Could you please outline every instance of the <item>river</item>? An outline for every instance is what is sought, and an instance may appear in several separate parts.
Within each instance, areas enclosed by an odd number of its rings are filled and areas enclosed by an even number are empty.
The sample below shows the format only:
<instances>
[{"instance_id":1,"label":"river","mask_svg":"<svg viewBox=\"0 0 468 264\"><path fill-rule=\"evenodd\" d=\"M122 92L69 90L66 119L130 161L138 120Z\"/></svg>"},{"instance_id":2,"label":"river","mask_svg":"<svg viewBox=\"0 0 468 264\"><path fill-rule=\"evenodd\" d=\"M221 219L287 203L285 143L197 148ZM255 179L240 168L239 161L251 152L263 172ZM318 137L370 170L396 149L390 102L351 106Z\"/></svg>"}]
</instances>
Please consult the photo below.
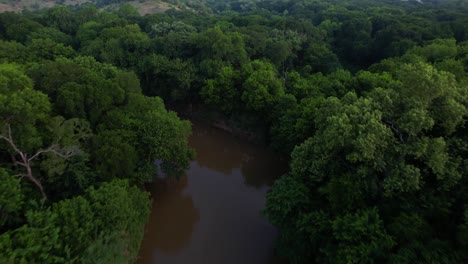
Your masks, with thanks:
<instances>
[{"instance_id":1,"label":"river","mask_svg":"<svg viewBox=\"0 0 468 264\"><path fill-rule=\"evenodd\" d=\"M282 263L274 255L273 251L277 230L262 217L261 211L265 204L265 195L276 178L282 175L287 169L286 163L277 156L263 148L238 139L227 133L201 124L194 124L190 144L196 151L196 158L191 163L186 176L181 181L159 179L147 186L152 195L153 205L151 214L141 246L138 263L145 264L222 264L265 264Z\"/></svg>"}]
</instances>

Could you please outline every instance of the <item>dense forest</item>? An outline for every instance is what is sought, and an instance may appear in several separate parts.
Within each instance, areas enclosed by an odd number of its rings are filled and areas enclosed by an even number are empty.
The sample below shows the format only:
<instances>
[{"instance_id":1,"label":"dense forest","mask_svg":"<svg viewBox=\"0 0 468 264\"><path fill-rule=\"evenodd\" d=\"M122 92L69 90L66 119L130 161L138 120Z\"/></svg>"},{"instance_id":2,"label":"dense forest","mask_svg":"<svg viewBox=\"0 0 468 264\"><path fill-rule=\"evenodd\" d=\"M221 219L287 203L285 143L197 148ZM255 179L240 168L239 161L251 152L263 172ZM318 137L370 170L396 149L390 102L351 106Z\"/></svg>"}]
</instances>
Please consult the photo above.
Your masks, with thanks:
<instances>
[{"instance_id":1,"label":"dense forest","mask_svg":"<svg viewBox=\"0 0 468 264\"><path fill-rule=\"evenodd\" d=\"M268 196L264 216L280 230L276 251L293 263L468 263L468 136L465 123L468 113L468 3L462 0L432 1L368 0L278 0L266 1L244 0L167 0L176 7L165 12L141 16L132 5L123 4L114 10L101 9L105 5L119 1L102 1L67 7L59 5L45 10L0 13L0 263L126 263L135 261L150 207L149 197L142 184L161 174L176 178L183 175L195 153L188 146L191 124L165 108L179 109L210 121L218 120L252 134L276 151L290 158L290 172L277 180Z\"/></svg>"}]
</instances>

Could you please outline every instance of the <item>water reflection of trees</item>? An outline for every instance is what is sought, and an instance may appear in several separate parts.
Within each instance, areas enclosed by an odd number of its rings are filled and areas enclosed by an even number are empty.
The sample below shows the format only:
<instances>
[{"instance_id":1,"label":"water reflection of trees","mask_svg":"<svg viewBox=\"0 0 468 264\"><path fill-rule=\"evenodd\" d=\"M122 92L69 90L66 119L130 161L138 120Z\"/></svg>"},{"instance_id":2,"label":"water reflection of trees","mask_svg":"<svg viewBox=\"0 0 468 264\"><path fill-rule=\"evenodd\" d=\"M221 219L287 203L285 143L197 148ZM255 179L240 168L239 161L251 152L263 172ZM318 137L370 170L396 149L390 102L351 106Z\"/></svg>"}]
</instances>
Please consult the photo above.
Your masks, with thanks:
<instances>
[{"instance_id":1,"label":"water reflection of trees","mask_svg":"<svg viewBox=\"0 0 468 264\"><path fill-rule=\"evenodd\" d=\"M223 132L215 129L198 125L193 126L193 132L190 140L190 144L196 151L196 160L200 166L212 169L225 174L230 174L232 170L240 167L245 149L243 145L234 138Z\"/></svg>"},{"instance_id":2,"label":"water reflection of trees","mask_svg":"<svg viewBox=\"0 0 468 264\"><path fill-rule=\"evenodd\" d=\"M146 229L145 237L142 243L142 250L141 255L142 259L147 259L150 264L152 260L153 250L161 251L167 254L174 254L178 252L189 244L194 228L200 217L198 209L194 207L192 197L183 193L183 191L187 185L187 179L185 177L179 181L173 180L157 179L154 183L148 184L147 189L152 193L153 203L152 212L148 223Z\"/></svg>"},{"instance_id":3,"label":"water reflection of trees","mask_svg":"<svg viewBox=\"0 0 468 264\"><path fill-rule=\"evenodd\" d=\"M197 151L196 160L199 165L222 173L228 175L232 173L233 169L240 169L245 180L245 184L258 188L264 185L271 185L275 179L285 173L287 168L286 163L281 161L276 155L260 147L237 139L231 135L217 129L198 124L194 124L193 131L190 141L191 146Z\"/></svg>"},{"instance_id":4,"label":"water reflection of trees","mask_svg":"<svg viewBox=\"0 0 468 264\"><path fill-rule=\"evenodd\" d=\"M265 152L261 151L262 152L257 152L250 155L246 155L242 163L241 170L242 176L243 174L245 184L257 188L259 188L265 185L271 186L276 179L282 175L287 172L287 163L275 156L270 153Z\"/></svg>"}]
</instances>

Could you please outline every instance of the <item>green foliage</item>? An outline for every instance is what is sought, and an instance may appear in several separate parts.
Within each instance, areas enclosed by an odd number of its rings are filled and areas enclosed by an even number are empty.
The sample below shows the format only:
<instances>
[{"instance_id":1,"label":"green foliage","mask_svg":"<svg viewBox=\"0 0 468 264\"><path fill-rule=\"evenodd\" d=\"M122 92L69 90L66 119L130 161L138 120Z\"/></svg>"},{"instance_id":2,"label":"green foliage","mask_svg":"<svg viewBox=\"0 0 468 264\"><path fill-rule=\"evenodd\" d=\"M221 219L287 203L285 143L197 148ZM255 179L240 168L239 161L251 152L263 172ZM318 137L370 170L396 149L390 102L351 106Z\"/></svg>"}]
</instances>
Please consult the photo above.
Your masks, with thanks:
<instances>
[{"instance_id":1,"label":"green foliage","mask_svg":"<svg viewBox=\"0 0 468 264\"><path fill-rule=\"evenodd\" d=\"M15 13L7 12L9 13L0 13L0 19L1 23L0 30L2 37L2 39L7 40L11 40L21 42L23 42L27 40L29 34L30 34L41 29L42 25L37 22Z\"/></svg>"},{"instance_id":2,"label":"green foliage","mask_svg":"<svg viewBox=\"0 0 468 264\"><path fill-rule=\"evenodd\" d=\"M47 208L27 212L27 224L16 229L6 232L0 236L0 259L5 259L12 263L55 263L59 262L76 263L91 263L97 260L106 262L111 261L126 262L135 260L143 233L144 224L148 216L150 204L147 194L134 187L130 187L127 181L117 180L102 185L98 188L89 188L85 196L78 196L68 200L63 200Z\"/></svg>"},{"instance_id":3,"label":"green foliage","mask_svg":"<svg viewBox=\"0 0 468 264\"><path fill-rule=\"evenodd\" d=\"M243 36L238 33L226 33L218 26L207 30L199 35L195 35L193 41L195 45L198 50L198 53L201 58L207 58L211 59L227 61L235 65L239 65L246 62L247 56L245 49L243 40Z\"/></svg>"},{"instance_id":4,"label":"green foliage","mask_svg":"<svg viewBox=\"0 0 468 264\"><path fill-rule=\"evenodd\" d=\"M123 122L129 131L133 131L136 135L136 140L135 145L139 152L139 160L145 163L142 168L147 168L146 164L150 164L157 160L162 161L161 168L165 174L180 177L188 167L189 162L193 155L192 150L187 147L188 141L187 141L191 131L190 122L179 120L174 112L166 111L162 102L159 98L149 98L139 95L135 95L129 98L129 102L127 107L115 112L115 117L124 118Z\"/></svg>"},{"instance_id":5,"label":"green foliage","mask_svg":"<svg viewBox=\"0 0 468 264\"><path fill-rule=\"evenodd\" d=\"M28 211L27 216L28 224L21 227L2 234L0 240L0 255L10 263L49 263L64 262L68 260L67 254L60 241L60 231L59 227L55 226L55 222L58 221L57 216L48 209L43 211ZM64 254L59 254L62 250Z\"/></svg>"},{"instance_id":6,"label":"green foliage","mask_svg":"<svg viewBox=\"0 0 468 264\"><path fill-rule=\"evenodd\" d=\"M76 32L78 24L75 16L70 10L70 9L64 6L56 6L47 10L44 16L44 20L45 24L49 27L56 28L63 32L67 34L73 34Z\"/></svg>"},{"instance_id":7,"label":"green foliage","mask_svg":"<svg viewBox=\"0 0 468 264\"><path fill-rule=\"evenodd\" d=\"M38 30L29 34L29 38L32 40L37 39L49 39L56 43L62 44L66 46L71 46L73 43L73 37L64 33L58 29L49 27L45 27Z\"/></svg>"},{"instance_id":8,"label":"green foliage","mask_svg":"<svg viewBox=\"0 0 468 264\"><path fill-rule=\"evenodd\" d=\"M223 67L218 75L215 79L210 79L206 81L206 85L201 89L200 94L205 103L216 107L220 106L223 111L227 113L231 113L234 108L236 108L240 98L239 99L240 95L238 89L238 81L239 77L237 72L234 71L232 67Z\"/></svg>"},{"instance_id":9,"label":"green foliage","mask_svg":"<svg viewBox=\"0 0 468 264\"><path fill-rule=\"evenodd\" d=\"M151 29L150 34L153 37L162 36L166 36L172 33L177 33L177 35L181 35L183 37L190 37L190 35L196 31L195 27L192 26L181 21L175 21L171 23L166 22L162 22L151 25Z\"/></svg>"},{"instance_id":10,"label":"green foliage","mask_svg":"<svg viewBox=\"0 0 468 264\"><path fill-rule=\"evenodd\" d=\"M107 130L102 131L93 138L95 152L93 156L97 169L102 177L107 180L111 179L114 177L123 178L127 178L134 172L137 167L138 155L137 151L132 144L136 135L128 131L116 130Z\"/></svg>"},{"instance_id":11,"label":"green foliage","mask_svg":"<svg viewBox=\"0 0 468 264\"><path fill-rule=\"evenodd\" d=\"M0 40L0 62L5 63L17 61L17 62L21 62L25 60L25 54L24 56L25 46L20 43L18 43L14 41L8 41Z\"/></svg>"},{"instance_id":12,"label":"green foliage","mask_svg":"<svg viewBox=\"0 0 468 264\"><path fill-rule=\"evenodd\" d=\"M164 56L153 54L145 57L138 65L138 69L146 88L146 93L152 95L159 95L165 98L169 101L178 101L186 99L190 94L190 90L193 80L193 66L188 62L183 61L179 59L171 60Z\"/></svg>"},{"instance_id":13,"label":"green foliage","mask_svg":"<svg viewBox=\"0 0 468 264\"><path fill-rule=\"evenodd\" d=\"M371 263L375 261L383 261L385 256L394 244L393 240L385 230L376 208L364 210L353 214L347 214L334 220L331 224L336 247L329 251L327 250L325 254L330 261L336 263Z\"/></svg>"},{"instance_id":14,"label":"green foliage","mask_svg":"<svg viewBox=\"0 0 468 264\"><path fill-rule=\"evenodd\" d=\"M282 86L281 81L277 78L275 67L267 62L257 60L243 66L242 73L244 77L243 88L244 90L241 97L247 108L254 111L258 111L265 113L272 108L274 104L278 101L279 97L284 94L284 89Z\"/></svg>"},{"instance_id":15,"label":"green foliage","mask_svg":"<svg viewBox=\"0 0 468 264\"><path fill-rule=\"evenodd\" d=\"M145 97L141 94L140 81L134 72L119 69L113 65L99 62L93 57L76 55L85 53L93 54L99 59L117 64L134 65L149 46L149 38L135 25L123 25L121 20L105 12L99 17L90 9L74 12L61 6L44 12L39 20L43 25L18 15L1 15L2 21L13 20L24 26L19 33L25 36L14 35L15 24L4 23L0 28L0 37L21 42L0 40L0 160L2 164L0 190L0 263L114 263L135 262L150 206L148 194L135 187L155 176L158 170L155 164L158 160L162 170L167 176L182 176L194 154L188 146L187 138L191 130L189 122L179 120L176 114L165 109L161 99ZM168 62L166 71L181 82L181 90L190 87L190 75L181 78L180 69L190 64L174 67ZM80 52L67 45L76 44L73 39L80 26L78 37L83 45ZM37 206L41 193L44 200ZM133 55L134 61L130 64L127 60ZM125 10L121 10L121 15L130 15ZM99 18L100 23L87 22ZM113 51L127 50L119 55ZM104 46L97 41L107 42Z\"/></svg>"},{"instance_id":16,"label":"green foliage","mask_svg":"<svg viewBox=\"0 0 468 264\"><path fill-rule=\"evenodd\" d=\"M17 67L11 64L2 64L0 67L0 130L2 135L6 135L8 125L12 125L20 134L17 144L19 148L30 151L41 146L41 137L36 125L46 121L49 117L51 106L49 101L46 95L38 91L32 89L32 81Z\"/></svg>"},{"instance_id":17,"label":"green foliage","mask_svg":"<svg viewBox=\"0 0 468 264\"><path fill-rule=\"evenodd\" d=\"M294 263L463 263L467 261L466 173L468 149L465 136L468 99L467 5L462 1L426 1L422 4L411 1L245 1L177 0L178 9L141 17L130 4L114 8L115 12L98 10L92 3L71 8L60 6L36 12L0 13L0 161L4 169L0 169L0 263L121 263L134 261L148 210L148 196L133 185L152 179L159 171L169 176L182 176L193 156L186 140L191 131L189 122L180 120L175 113L165 110L163 100L173 106L188 104L196 109L220 110L226 120L239 120L247 129L269 131L267 142L278 151L291 155L291 172L276 182L268 196L264 214L280 229L278 252ZM36 205L39 195L36 186L43 192L43 205ZM106 0L97 2L98 6L123 2Z\"/></svg>"},{"instance_id":18,"label":"green foliage","mask_svg":"<svg viewBox=\"0 0 468 264\"><path fill-rule=\"evenodd\" d=\"M291 153L295 146L301 143L315 133L315 125L314 120L319 104L324 100L323 96L318 96L316 97L303 99L298 103L291 107L288 107L286 111L282 109L280 111L279 117L276 118L272 125L271 129L272 147L279 151L287 154Z\"/></svg>"},{"instance_id":19,"label":"green foliage","mask_svg":"<svg viewBox=\"0 0 468 264\"><path fill-rule=\"evenodd\" d=\"M274 191L267 194L267 204L264 212L274 226L286 227L292 216L303 213L305 209L309 206L311 202L307 194L307 187L304 185L294 177L289 175L286 175L275 182L275 187Z\"/></svg>"},{"instance_id":20,"label":"green foliage","mask_svg":"<svg viewBox=\"0 0 468 264\"><path fill-rule=\"evenodd\" d=\"M3 230L5 226L16 224L20 218L22 209L24 204L25 197L21 190L20 179L14 177L4 169L0 169L0 230Z\"/></svg>"},{"instance_id":21,"label":"green foliage","mask_svg":"<svg viewBox=\"0 0 468 264\"><path fill-rule=\"evenodd\" d=\"M431 65L419 62L412 64L402 64L393 74L361 72L344 84L366 94L360 98L354 93L348 93L340 99L331 97L322 102L314 114L315 134L293 150L290 175L277 182L267 197L266 214L270 221L282 229L280 252L296 262L307 262L311 260L336 263L389 262L457 263L461 256L461 245L452 240L454 229L448 226L453 224L462 226L463 219L451 205L464 201L466 197L463 193L464 158L447 143L458 137L457 133L463 130L467 111L466 92L450 73L437 70ZM299 210L286 210L293 204L289 198L276 198L299 189L307 199L297 198L302 201L314 201ZM300 222L306 215L324 214L328 221L318 226L313 222ZM289 177L295 178L293 182L282 181ZM303 240L312 232L311 240ZM319 244L316 240L328 237ZM299 242L290 240L296 236Z\"/></svg>"},{"instance_id":22,"label":"green foliage","mask_svg":"<svg viewBox=\"0 0 468 264\"><path fill-rule=\"evenodd\" d=\"M30 70L30 74L37 84L37 88L45 92L55 101L55 108L66 117L78 117L87 119L94 125L101 121L102 116L108 111L118 105L122 104L125 98L125 90L117 84L113 78L116 73L115 69L109 68L103 64L103 67L90 65L84 66L79 65L81 59L76 62L65 59L60 59L55 61L42 64L35 67ZM93 68L101 68L101 72L97 71L93 71Z\"/></svg>"},{"instance_id":23,"label":"green foliage","mask_svg":"<svg viewBox=\"0 0 468 264\"><path fill-rule=\"evenodd\" d=\"M140 27L135 24L131 25L126 25L122 27L113 27L105 28L96 35L98 37L82 46L82 50L83 54L92 56L104 62L111 63L117 66L124 67L128 67L132 65L136 65L140 58L144 56L148 50L150 45L150 41L147 35L141 32Z\"/></svg>"},{"instance_id":24,"label":"green foliage","mask_svg":"<svg viewBox=\"0 0 468 264\"><path fill-rule=\"evenodd\" d=\"M418 121L420 127L411 128L407 127L409 134L414 134L427 126L428 128L432 126L431 123L435 122L440 126L449 134L455 131L457 125L463 122L463 116L467 114L466 104L467 100L466 89L462 88L455 80L452 75L446 72L440 72L429 65L425 64L418 64L414 65L404 65L398 74L404 87L401 91L401 96L406 97L405 100L412 101L411 103L415 108L420 107L421 111L426 111L434 121L432 121L428 116ZM402 116L402 122L406 122L405 118L411 118L408 116ZM417 103L413 102L418 99ZM402 126L408 126L403 124Z\"/></svg>"},{"instance_id":25,"label":"green foliage","mask_svg":"<svg viewBox=\"0 0 468 264\"><path fill-rule=\"evenodd\" d=\"M347 86L352 79L352 75L349 71L345 70L338 70L325 76L321 72L313 74L309 77L310 81L310 86L315 86L319 88L320 93L326 96L330 96L341 97L345 95L349 90Z\"/></svg>"},{"instance_id":26,"label":"green foliage","mask_svg":"<svg viewBox=\"0 0 468 264\"><path fill-rule=\"evenodd\" d=\"M352 79L349 84L355 92L359 94L363 94L371 91L376 88L386 88L395 89L399 85L398 81L394 80L390 74L385 72L383 73L374 73L367 71L360 71Z\"/></svg>"},{"instance_id":27,"label":"green foliage","mask_svg":"<svg viewBox=\"0 0 468 264\"><path fill-rule=\"evenodd\" d=\"M432 41L427 45L423 47L415 47L408 52L411 54L415 54L422 57L429 62L434 63L434 62L449 58L454 58L457 53L456 39L437 39Z\"/></svg>"},{"instance_id":28,"label":"green foliage","mask_svg":"<svg viewBox=\"0 0 468 264\"><path fill-rule=\"evenodd\" d=\"M30 57L28 57L34 61L47 60L53 60L60 57L70 58L74 56L75 52L71 47L65 46L61 43L57 43L49 39L33 39L31 43L26 47L26 52L28 52Z\"/></svg>"},{"instance_id":29,"label":"green foliage","mask_svg":"<svg viewBox=\"0 0 468 264\"><path fill-rule=\"evenodd\" d=\"M304 60L306 64L310 66L313 72L320 72L327 73L332 72L342 67L341 66L338 58L335 53L333 53L327 45L323 43L311 43L305 52L305 56Z\"/></svg>"}]
</instances>

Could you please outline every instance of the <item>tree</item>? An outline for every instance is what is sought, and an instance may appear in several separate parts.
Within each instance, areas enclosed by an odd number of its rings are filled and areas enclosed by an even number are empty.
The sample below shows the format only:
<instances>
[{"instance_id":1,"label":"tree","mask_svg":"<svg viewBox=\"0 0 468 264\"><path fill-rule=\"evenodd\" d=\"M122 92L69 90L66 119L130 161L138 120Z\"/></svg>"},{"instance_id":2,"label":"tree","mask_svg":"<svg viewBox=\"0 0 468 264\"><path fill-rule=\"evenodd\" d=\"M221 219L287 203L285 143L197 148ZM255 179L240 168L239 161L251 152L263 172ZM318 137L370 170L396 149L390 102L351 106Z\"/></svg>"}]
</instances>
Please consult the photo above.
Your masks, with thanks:
<instances>
[{"instance_id":1,"label":"tree","mask_svg":"<svg viewBox=\"0 0 468 264\"><path fill-rule=\"evenodd\" d=\"M326 96L332 96L341 97L345 95L348 91L348 84L352 79L352 75L349 71L345 70L337 70L337 71L330 73L327 75L323 75L321 72L310 75L309 80L310 85L317 87L320 93Z\"/></svg>"},{"instance_id":2,"label":"tree","mask_svg":"<svg viewBox=\"0 0 468 264\"><path fill-rule=\"evenodd\" d=\"M147 56L139 63L138 68L139 73L142 78L143 86L146 93L150 95L157 95L169 102L185 100L190 94L192 86L194 72L193 65L189 62L178 59L171 60L164 56L152 54Z\"/></svg>"},{"instance_id":3,"label":"tree","mask_svg":"<svg viewBox=\"0 0 468 264\"><path fill-rule=\"evenodd\" d=\"M23 43L27 40L28 35L39 30L44 26L36 22L18 14L12 13L7 12L0 15L1 26L0 27L0 35L3 35L2 39L11 40Z\"/></svg>"},{"instance_id":4,"label":"tree","mask_svg":"<svg viewBox=\"0 0 468 264\"><path fill-rule=\"evenodd\" d=\"M409 52L411 54L415 54L424 58L429 62L434 63L434 62L449 58L454 58L457 53L457 48L455 39L435 39L428 44L422 47L416 47L412 48Z\"/></svg>"},{"instance_id":5,"label":"tree","mask_svg":"<svg viewBox=\"0 0 468 264\"><path fill-rule=\"evenodd\" d=\"M48 94L54 103L54 110L58 111L67 118L86 118L90 123L93 128L98 124L105 113L115 107L124 103L125 97L125 90L117 84L115 78L117 74L117 70L109 65L96 63L96 61L87 59L80 57L75 61L61 58L51 62L47 62L30 69L29 73L36 84L36 88Z\"/></svg>"},{"instance_id":6,"label":"tree","mask_svg":"<svg viewBox=\"0 0 468 264\"><path fill-rule=\"evenodd\" d=\"M148 36L141 31L140 27L136 24L131 25L108 27L99 32L98 37L93 40L88 42L81 47L83 53L94 57L102 62L112 63L113 64L120 67L129 67L137 65L140 58L144 56L150 47L150 41ZM91 30L85 35L95 35L96 33ZM85 33L81 32L83 40L88 39L88 37L84 37ZM92 28L93 24L89 21L88 27Z\"/></svg>"},{"instance_id":7,"label":"tree","mask_svg":"<svg viewBox=\"0 0 468 264\"><path fill-rule=\"evenodd\" d=\"M0 134L0 138L6 141L11 149L14 149L11 154L13 159L16 166L21 166L26 172L15 175L21 178L25 178L33 183L38 188L44 200L48 198L45 192L42 184L40 180L33 175L32 166L33 162L42 154L51 153L64 159L67 159L79 154L79 150L76 146L62 147L56 143L44 149L40 149L31 155L19 149L16 144L14 138L13 140L11 125L7 123L6 128L7 131L6 135ZM16 159L15 156L19 156L19 160Z\"/></svg>"},{"instance_id":8,"label":"tree","mask_svg":"<svg viewBox=\"0 0 468 264\"><path fill-rule=\"evenodd\" d=\"M22 210L24 205L25 199L24 195L21 190L20 180L16 177L11 176L10 173L3 169L0 169L0 230L3 230L4 226L8 226L18 223L20 218Z\"/></svg>"},{"instance_id":9,"label":"tree","mask_svg":"<svg viewBox=\"0 0 468 264\"><path fill-rule=\"evenodd\" d=\"M428 64L401 64L394 81L389 75L377 76L382 88L375 88L362 97L350 92L340 99L331 97L322 102L315 115L316 133L292 152L291 171L282 182L276 183L267 198L266 216L282 230L280 251L294 261L307 262L314 259L320 262L381 262L434 261L448 263L460 261L463 255L460 244L453 240L456 230L453 226L462 226L464 221L454 204L464 203L463 155L467 152L451 142L459 142L457 131L464 130L464 117L468 116L465 91L456 82L452 74L438 71ZM292 202L289 198L276 198L296 190L308 198ZM357 77L361 78L369 74L363 72ZM411 231L412 227L419 231Z\"/></svg>"},{"instance_id":10,"label":"tree","mask_svg":"<svg viewBox=\"0 0 468 264\"><path fill-rule=\"evenodd\" d=\"M200 94L205 103L214 107L219 108L226 113L230 113L237 105L240 100L239 83L239 73L235 71L232 67L223 67L220 71L219 75L214 79L210 79L206 81L206 85L201 89Z\"/></svg>"},{"instance_id":11,"label":"tree","mask_svg":"<svg viewBox=\"0 0 468 264\"><path fill-rule=\"evenodd\" d=\"M353 214L347 214L338 218L331 223L333 235L333 239L338 246L325 253L328 259L336 263L363 263L377 261L384 261L387 254L394 244L394 242L390 235L387 233L376 209L370 209L359 211Z\"/></svg>"},{"instance_id":12,"label":"tree","mask_svg":"<svg viewBox=\"0 0 468 264\"><path fill-rule=\"evenodd\" d=\"M129 178L135 171L138 165L138 153L135 147L135 140L136 136L134 132L128 130L116 129L108 130L101 131L93 138L94 160L95 165L100 174L103 179L109 180L116 177L119 178Z\"/></svg>"},{"instance_id":13,"label":"tree","mask_svg":"<svg viewBox=\"0 0 468 264\"><path fill-rule=\"evenodd\" d=\"M290 30L281 30L275 29L270 32L269 37L266 44L265 52L265 56L279 69L283 72L287 71L287 67L286 63L290 60L296 57L296 55L301 48L302 48L302 44L305 40L304 36L303 36L297 32Z\"/></svg>"},{"instance_id":14,"label":"tree","mask_svg":"<svg viewBox=\"0 0 468 264\"><path fill-rule=\"evenodd\" d=\"M149 214L150 203L148 194L142 191L123 180L116 180L103 184L97 188L90 187L85 195L63 200L49 207L30 210L26 213L27 219L27 224L4 233L0 234L0 260L14 263L21 262L36 263L34 262L47 263L67 262L72 263L91 263L97 260L107 263L135 261L138 252L138 248L144 232L144 224Z\"/></svg>"},{"instance_id":15,"label":"tree","mask_svg":"<svg viewBox=\"0 0 468 264\"><path fill-rule=\"evenodd\" d=\"M244 90L241 96L242 101L243 101L248 109L255 111L259 111L265 114L268 110L272 109L273 105L284 92L281 82L276 76L276 71L273 65L263 61L256 60L245 65L242 70L242 73L244 80L242 85Z\"/></svg>"},{"instance_id":16,"label":"tree","mask_svg":"<svg viewBox=\"0 0 468 264\"><path fill-rule=\"evenodd\" d=\"M0 128L1 126L0 138L5 144L10 153L14 165L23 167L27 171L18 176L24 176L38 187L43 197L47 197L39 180L33 176L31 168L31 162L46 150L41 150L34 152L33 149L40 147L40 137L36 128L34 125L39 121L45 121L50 109L50 104L46 95L33 90L31 80L24 75L19 69L12 65L5 64L0 66L0 91L1 89L0 100L1 104L0 111ZM18 127L17 137L20 139L14 140L12 131ZM32 155L26 154L32 152ZM15 160L19 157L19 161Z\"/></svg>"},{"instance_id":17,"label":"tree","mask_svg":"<svg viewBox=\"0 0 468 264\"><path fill-rule=\"evenodd\" d=\"M44 19L47 26L56 28L63 32L67 34L73 34L76 32L78 24L76 20L75 14L71 12L69 8L65 6L56 6L47 10Z\"/></svg>"},{"instance_id":18,"label":"tree","mask_svg":"<svg viewBox=\"0 0 468 264\"><path fill-rule=\"evenodd\" d=\"M372 25L371 21L364 17L357 17L344 21L337 33L335 37L335 45L341 57L348 61L353 62L353 64L358 65L365 66L369 64L369 48L368 48L371 44L372 39L370 35L371 33Z\"/></svg>"},{"instance_id":19,"label":"tree","mask_svg":"<svg viewBox=\"0 0 468 264\"><path fill-rule=\"evenodd\" d=\"M199 61L206 59L214 59L227 61L234 65L239 66L246 62L247 56L244 45L243 36L236 32L230 32L226 33L218 26L211 28L200 34L194 36L193 43L197 46L199 57Z\"/></svg>"},{"instance_id":20,"label":"tree","mask_svg":"<svg viewBox=\"0 0 468 264\"><path fill-rule=\"evenodd\" d=\"M305 51L304 58L304 63L311 67L312 72L316 72L329 73L337 70L341 68L341 65L336 55L330 49L325 43L320 43L312 42L309 46Z\"/></svg>"},{"instance_id":21,"label":"tree","mask_svg":"<svg viewBox=\"0 0 468 264\"><path fill-rule=\"evenodd\" d=\"M120 168L124 164L128 164L136 167L136 170L131 175L134 180L139 183L149 180L156 174L158 168L154 165L157 160L163 172L168 176L180 177L189 166L189 162L195 153L188 146L188 136L191 132L191 127L189 122L180 120L174 112L165 110L164 105L161 99L157 97L146 97L140 94L130 94L127 105L109 112L106 121L102 124L102 128L114 130L116 132L104 132L108 136L100 137L100 146L105 147L110 151L105 155L118 157L118 160L107 159L102 165L111 167ZM121 164L119 159L125 159L127 154L131 155L129 160ZM115 144L120 138L124 138L126 143ZM130 147L134 148L137 152L137 158L133 156L134 152ZM101 151L101 147L97 147L97 151Z\"/></svg>"},{"instance_id":22,"label":"tree","mask_svg":"<svg viewBox=\"0 0 468 264\"><path fill-rule=\"evenodd\" d=\"M57 43L49 39L33 39L29 45L27 45L25 50L28 54L28 59L32 61L49 60L53 60L60 57L71 58L75 56L75 52L70 46L66 46L61 43Z\"/></svg>"},{"instance_id":23,"label":"tree","mask_svg":"<svg viewBox=\"0 0 468 264\"><path fill-rule=\"evenodd\" d=\"M324 100L323 96L319 95L314 97L303 99L292 107L287 108L287 110L280 109L278 118L274 120L270 130L271 140L271 144L274 149L280 152L288 155L291 153L295 146L300 144L310 137L314 135L316 127L315 124L314 119L319 108L320 103Z\"/></svg>"},{"instance_id":24,"label":"tree","mask_svg":"<svg viewBox=\"0 0 468 264\"><path fill-rule=\"evenodd\" d=\"M152 49L156 51L158 54L163 55L171 59L187 59L194 56L194 47L192 43L192 35L196 33L196 29L194 26L185 23L181 21L176 21L169 23L164 21L158 23L152 24L149 31L149 35L153 37L152 44Z\"/></svg>"},{"instance_id":25,"label":"tree","mask_svg":"<svg viewBox=\"0 0 468 264\"><path fill-rule=\"evenodd\" d=\"M3 63L21 62L26 61L25 54L25 48L22 44L12 41L6 41L0 40L0 62Z\"/></svg>"},{"instance_id":26,"label":"tree","mask_svg":"<svg viewBox=\"0 0 468 264\"><path fill-rule=\"evenodd\" d=\"M41 182L33 173L33 164L42 154L51 153L62 158L66 159L79 154L78 141L87 135L87 130L86 125L74 120L65 120L59 117L49 120L50 116L50 104L46 95L32 89L32 81L12 65L2 65L0 68L1 88L2 94L0 97L3 107L0 108L0 139L6 143L6 147L11 156L13 166L24 169L18 172L17 176L21 178L25 178L34 184L39 190L43 198L48 199ZM39 127L42 122L49 123L51 132L58 137L51 139L51 144L46 147L43 146L47 137L42 136Z\"/></svg>"},{"instance_id":27,"label":"tree","mask_svg":"<svg viewBox=\"0 0 468 264\"><path fill-rule=\"evenodd\" d=\"M64 33L59 30L55 28L50 27L46 27L38 30L29 34L28 37L30 40L37 39L49 39L56 43L61 44L65 46L71 46L73 43L73 37Z\"/></svg>"}]
</instances>

